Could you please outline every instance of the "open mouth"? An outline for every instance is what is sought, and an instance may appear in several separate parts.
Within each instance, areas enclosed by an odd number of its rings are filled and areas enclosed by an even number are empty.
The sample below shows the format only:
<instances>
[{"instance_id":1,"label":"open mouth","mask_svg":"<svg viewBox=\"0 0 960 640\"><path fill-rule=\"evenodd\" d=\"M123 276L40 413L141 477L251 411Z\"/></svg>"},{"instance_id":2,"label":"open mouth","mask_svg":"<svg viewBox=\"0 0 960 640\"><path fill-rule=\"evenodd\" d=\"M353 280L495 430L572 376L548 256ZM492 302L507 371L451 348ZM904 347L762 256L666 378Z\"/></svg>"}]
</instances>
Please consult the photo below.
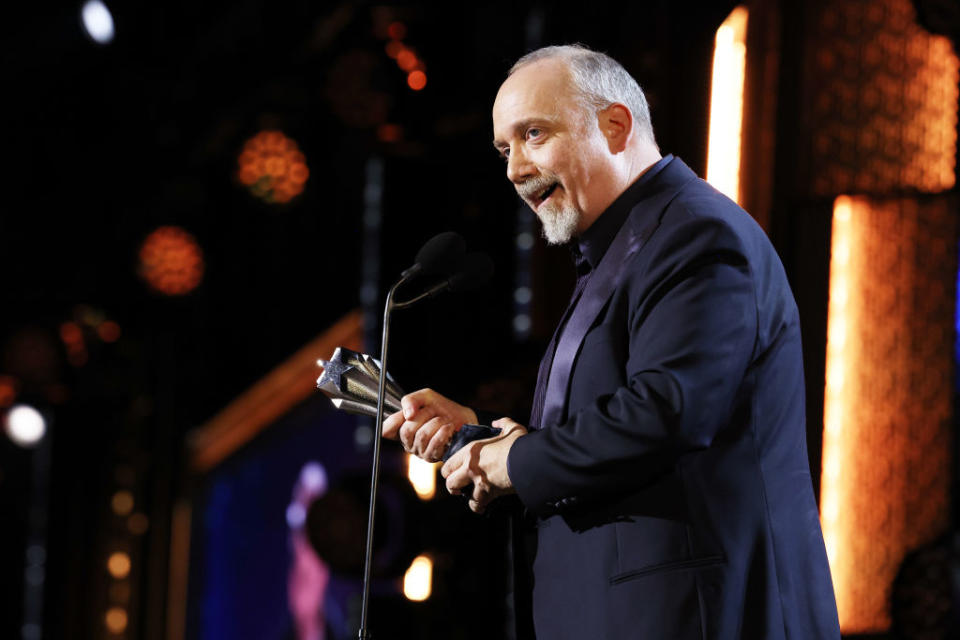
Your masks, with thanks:
<instances>
[{"instance_id":1,"label":"open mouth","mask_svg":"<svg viewBox=\"0 0 960 640\"><path fill-rule=\"evenodd\" d=\"M536 203L538 207L544 202L552 195L559 185L559 183L553 183L544 191L536 198Z\"/></svg>"}]
</instances>

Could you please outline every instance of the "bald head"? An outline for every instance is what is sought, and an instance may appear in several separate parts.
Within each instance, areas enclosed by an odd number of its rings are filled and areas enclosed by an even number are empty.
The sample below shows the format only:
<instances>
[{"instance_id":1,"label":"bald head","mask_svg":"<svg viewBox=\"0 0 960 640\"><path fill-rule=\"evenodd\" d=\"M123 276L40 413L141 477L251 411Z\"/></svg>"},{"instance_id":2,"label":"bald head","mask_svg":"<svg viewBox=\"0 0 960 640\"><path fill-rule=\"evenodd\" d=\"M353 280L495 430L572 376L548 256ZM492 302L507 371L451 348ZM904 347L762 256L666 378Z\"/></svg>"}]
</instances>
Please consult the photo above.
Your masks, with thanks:
<instances>
[{"instance_id":1,"label":"bald head","mask_svg":"<svg viewBox=\"0 0 960 640\"><path fill-rule=\"evenodd\" d=\"M656 144L647 100L640 86L621 64L609 56L577 44L544 47L531 52L517 60L508 73L508 77L528 65L547 60L554 60L563 64L568 71L571 84L579 101L587 112L596 112L616 103L623 104L631 111L638 134L643 136L650 144Z\"/></svg>"}]
</instances>

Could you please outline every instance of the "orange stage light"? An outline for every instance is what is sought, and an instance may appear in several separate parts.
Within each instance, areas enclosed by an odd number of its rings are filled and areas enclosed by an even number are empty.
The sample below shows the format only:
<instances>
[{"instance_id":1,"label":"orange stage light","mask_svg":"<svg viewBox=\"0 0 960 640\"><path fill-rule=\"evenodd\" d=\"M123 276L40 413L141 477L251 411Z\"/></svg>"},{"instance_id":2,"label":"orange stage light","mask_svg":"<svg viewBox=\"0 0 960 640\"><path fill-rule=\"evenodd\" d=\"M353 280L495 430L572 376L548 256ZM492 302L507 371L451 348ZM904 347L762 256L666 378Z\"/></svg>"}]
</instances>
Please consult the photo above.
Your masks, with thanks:
<instances>
[{"instance_id":1,"label":"orange stage light","mask_svg":"<svg viewBox=\"0 0 960 640\"><path fill-rule=\"evenodd\" d=\"M380 141L391 143L399 141L402 137L403 130L399 125L388 123L384 123L379 126L377 130L377 136Z\"/></svg>"},{"instance_id":2,"label":"orange stage light","mask_svg":"<svg viewBox=\"0 0 960 640\"><path fill-rule=\"evenodd\" d=\"M407 599L416 602L421 602L429 599L432 593L433 571L434 566L432 558L426 554L421 554L414 559L405 573L403 580L403 592Z\"/></svg>"},{"instance_id":3,"label":"orange stage light","mask_svg":"<svg viewBox=\"0 0 960 640\"><path fill-rule=\"evenodd\" d=\"M107 568L112 577L118 579L126 578L129 574L131 569L131 561L130 556L126 553L118 550L110 555L107 562Z\"/></svg>"},{"instance_id":4,"label":"orange stage light","mask_svg":"<svg viewBox=\"0 0 960 640\"><path fill-rule=\"evenodd\" d=\"M395 59L399 56L399 54L405 50L403 43L397 40L391 40L385 45L385 50L387 54L390 58Z\"/></svg>"},{"instance_id":5,"label":"orange stage light","mask_svg":"<svg viewBox=\"0 0 960 640\"><path fill-rule=\"evenodd\" d=\"M286 203L301 193L309 176L309 170L305 162L305 158L295 141L276 130L267 130L261 132L246 142L238 158L237 178L243 184L258 198L271 203Z\"/></svg>"},{"instance_id":6,"label":"orange stage light","mask_svg":"<svg viewBox=\"0 0 960 640\"><path fill-rule=\"evenodd\" d=\"M121 607L112 607L106 612L104 620L107 628L111 633L118 634L122 633L126 630L128 623L128 615L126 610Z\"/></svg>"},{"instance_id":7,"label":"orange stage light","mask_svg":"<svg viewBox=\"0 0 960 640\"><path fill-rule=\"evenodd\" d=\"M10 407L16 399L17 393L17 381L13 376L3 375L0 378L0 408Z\"/></svg>"},{"instance_id":8,"label":"orange stage light","mask_svg":"<svg viewBox=\"0 0 960 640\"><path fill-rule=\"evenodd\" d=\"M430 500L436 495L436 479L438 463L431 463L409 453L406 460L407 464L407 473L408 479L413 487L419 498L423 500Z\"/></svg>"},{"instance_id":9,"label":"orange stage light","mask_svg":"<svg viewBox=\"0 0 960 640\"><path fill-rule=\"evenodd\" d=\"M948 37L932 34L918 24L911 0L871 0L821 3L813 21L813 34L807 46L812 53L809 87L803 87L812 134L809 142L812 195L833 197L842 193L894 193L908 191L938 193L954 188L956 175L958 80L960 76L960 61Z\"/></svg>"},{"instance_id":10,"label":"orange stage light","mask_svg":"<svg viewBox=\"0 0 960 640\"><path fill-rule=\"evenodd\" d=\"M745 7L741 6L734 9L716 32L711 89L706 180L734 201L740 201L740 171L746 54L746 39L748 12Z\"/></svg>"},{"instance_id":11,"label":"orange stage light","mask_svg":"<svg viewBox=\"0 0 960 640\"><path fill-rule=\"evenodd\" d=\"M205 269L202 251L192 235L181 228L172 226L165 226L157 229L147 236L139 251L139 274L151 288L165 295L184 295L194 290L201 282Z\"/></svg>"},{"instance_id":12,"label":"orange stage light","mask_svg":"<svg viewBox=\"0 0 960 640\"><path fill-rule=\"evenodd\" d=\"M60 329L60 335L65 345L83 344L83 336L81 328L74 322L69 321L61 324Z\"/></svg>"},{"instance_id":13,"label":"orange stage light","mask_svg":"<svg viewBox=\"0 0 960 640\"><path fill-rule=\"evenodd\" d=\"M950 286L956 270L955 215L946 199L924 205L911 198L874 199L840 196L835 202L831 243L821 494L821 521L837 599L841 628L844 633L874 633L890 627L890 588L905 553L932 539L948 528L950 507L952 324L953 295Z\"/></svg>"},{"instance_id":14,"label":"orange stage light","mask_svg":"<svg viewBox=\"0 0 960 640\"><path fill-rule=\"evenodd\" d=\"M419 61L415 53L409 49L403 49L397 56L396 60L399 67L403 70L408 72L414 70L419 65Z\"/></svg>"},{"instance_id":15,"label":"orange stage light","mask_svg":"<svg viewBox=\"0 0 960 640\"><path fill-rule=\"evenodd\" d=\"M389 25L387 30L389 36L393 39L398 40L402 40L406 37L407 29L405 25L401 22L394 22Z\"/></svg>"},{"instance_id":16,"label":"orange stage light","mask_svg":"<svg viewBox=\"0 0 960 640\"><path fill-rule=\"evenodd\" d=\"M417 91L421 90L427 85L427 78L425 73L419 70L415 70L408 74L407 81L408 85L412 90Z\"/></svg>"},{"instance_id":17,"label":"orange stage light","mask_svg":"<svg viewBox=\"0 0 960 640\"><path fill-rule=\"evenodd\" d=\"M121 332L120 326L116 322L107 320L97 326L97 332L101 340L108 343L112 343L119 339Z\"/></svg>"},{"instance_id":18,"label":"orange stage light","mask_svg":"<svg viewBox=\"0 0 960 640\"><path fill-rule=\"evenodd\" d=\"M127 519L127 527L129 532L134 535L142 535L149 529L149 521L146 515L139 513L134 513Z\"/></svg>"}]
</instances>

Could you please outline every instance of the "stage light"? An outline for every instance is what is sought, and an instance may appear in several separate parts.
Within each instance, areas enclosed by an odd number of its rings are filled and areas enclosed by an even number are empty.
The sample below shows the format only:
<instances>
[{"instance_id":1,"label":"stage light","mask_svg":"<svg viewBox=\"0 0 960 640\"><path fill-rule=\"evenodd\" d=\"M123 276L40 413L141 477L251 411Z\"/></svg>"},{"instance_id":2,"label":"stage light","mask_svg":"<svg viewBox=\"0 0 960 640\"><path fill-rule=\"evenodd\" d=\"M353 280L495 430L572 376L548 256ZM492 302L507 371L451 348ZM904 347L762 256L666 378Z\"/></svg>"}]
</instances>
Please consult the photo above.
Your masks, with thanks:
<instances>
[{"instance_id":1,"label":"stage light","mask_svg":"<svg viewBox=\"0 0 960 640\"><path fill-rule=\"evenodd\" d=\"M87 361L88 357L83 332L80 326L76 322L68 321L61 324L60 329L60 336L65 346L70 364L77 367L83 366Z\"/></svg>"},{"instance_id":2,"label":"stage light","mask_svg":"<svg viewBox=\"0 0 960 640\"><path fill-rule=\"evenodd\" d=\"M436 469L437 463L433 463L427 462L412 454L407 454L407 472L408 478L419 498L423 500L430 500L436 495Z\"/></svg>"},{"instance_id":3,"label":"stage light","mask_svg":"<svg viewBox=\"0 0 960 640\"><path fill-rule=\"evenodd\" d=\"M517 314L513 319L513 327L516 332L521 333L525 333L529 331L531 327L531 317L527 314Z\"/></svg>"},{"instance_id":4,"label":"stage light","mask_svg":"<svg viewBox=\"0 0 960 640\"><path fill-rule=\"evenodd\" d=\"M45 434L47 425L45 420L41 413L31 406L22 404L11 407L5 418L5 430L9 438L16 444L22 447L29 448L38 444Z\"/></svg>"},{"instance_id":5,"label":"stage light","mask_svg":"<svg viewBox=\"0 0 960 640\"><path fill-rule=\"evenodd\" d=\"M739 190L743 107L746 52L746 33L748 10L742 6L734 9L716 32L712 75L706 179L716 188L735 201L739 201Z\"/></svg>"},{"instance_id":6,"label":"stage light","mask_svg":"<svg viewBox=\"0 0 960 640\"><path fill-rule=\"evenodd\" d=\"M160 293L171 296L184 295L194 290L201 282L205 268L202 250L192 235L179 227L163 225L147 236L139 252L139 274L151 288Z\"/></svg>"},{"instance_id":7,"label":"stage light","mask_svg":"<svg viewBox=\"0 0 960 640\"><path fill-rule=\"evenodd\" d=\"M398 142L402 138L403 130L399 125L390 123L382 123L377 130L377 137L381 142L392 143Z\"/></svg>"},{"instance_id":8,"label":"stage light","mask_svg":"<svg viewBox=\"0 0 960 640\"><path fill-rule=\"evenodd\" d=\"M17 391L17 382L14 377L5 375L0 375L0 408L11 406L16 399Z\"/></svg>"},{"instance_id":9,"label":"stage light","mask_svg":"<svg viewBox=\"0 0 960 640\"><path fill-rule=\"evenodd\" d=\"M130 514L134 506L134 499L132 493L126 490L122 490L115 492L111 499L111 507L115 514L122 516Z\"/></svg>"},{"instance_id":10,"label":"stage light","mask_svg":"<svg viewBox=\"0 0 960 640\"><path fill-rule=\"evenodd\" d=\"M116 322L107 320L101 323L97 326L97 331L98 335L103 342L112 343L119 339L121 332L120 326Z\"/></svg>"},{"instance_id":11,"label":"stage light","mask_svg":"<svg viewBox=\"0 0 960 640\"><path fill-rule=\"evenodd\" d=\"M820 514L842 633L882 633L890 628L890 590L906 553L934 538L949 525L951 445L953 439L951 390L953 329L944 311L953 305L943 300L944 283L956 273L955 212L947 199L923 201L914 196L882 198L841 195L835 199L831 234L820 497Z\"/></svg>"},{"instance_id":12,"label":"stage light","mask_svg":"<svg viewBox=\"0 0 960 640\"><path fill-rule=\"evenodd\" d=\"M409 72L414 70L419 63L419 61L415 53L409 49L404 49L399 52L396 58L397 65L403 70Z\"/></svg>"},{"instance_id":13,"label":"stage light","mask_svg":"<svg viewBox=\"0 0 960 640\"><path fill-rule=\"evenodd\" d=\"M105 624L107 628L111 633L118 634L122 633L126 630L128 623L128 615L125 609L121 607L112 607L105 613Z\"/></svg>"},{"instance_id":14,"label":"stage light","mask_svg":"<svg viewBox=\"0 0 960 640\"><path fill-rule=\"evenodd\" d=\"M395 40L390 40L385 46L385 51L390 58L396 60L400 53L404 51L405 47L401 41Z\"/></svg>"},{"instance_id":15,"label":"stage light","mask_svg":"<svg viewBox=\"0 0 960 640\"><path fill-rule=\"evenodd\" d=\"M238 158L237 179L248 188L253 195L269 203L286 203L302 192L309 175L309 170L305 162L305 158L295 141L277 130L264 130L246 142Z\"/></svg>"},{"instance_id":16,"label":"stage light","mask_svg":"<svg viewBox=\"0 0 960 640\"><path fill-rule=\"evenodd\" d=\"M149 526L149 521L147 516L141 513L134 513L127 519L127 527L129 532L134 535L143 535L147 530Z\"/></svg>"},{"instance_id":17,"label":"stage light","mask_svg":"<svg viewBox=\"0 0 960 640\"><path fill-rule=\"evenodd\" d=\"M433 562L429 556L425 555L420 555L414 559L410 566L405 573L403 581L403 591L406 598L412 601L419 602L425 601L431 596L432 590L432 584Z\"/></svg>"},{"instance_id":18,"label":"stage light","mask_svg":"<svg viewBox=\"0 0 960 640\"><path fill-rule=\"evenodd\" d=\"M426 74L420 70L415 70L410 72L407 79L408 86L415 91L420 91L426 86L427 82Z\"/></svg>"},{"instance_id":19,"label":"stage light","mask_svg":"<svg viewBox=\"0 0 960 640\"><path fill-rule=\"evenodd\" d=\"M303 526L306 520L306 509L304 505L299 503L293 503L288 506L286 512L286 519L288 526L292 529L298 529Z\"/></svg>"},{"instance_id":20,"label":"stage light","mask_svg":"<svg viewBox=\"0 0 960 640\"><path fill-rule=\"evenodd\" d=\"M392 22L388 27L388 34L392 39L397 40L402 40L406 37L407 29L405 25L401 22Z\"/></svg>"},{"instance_id":21,"label":"stage light","mask_svg":"<svg viewBox=\"0 0 960 640\"><path fill-rule=\"evenodd\" d=\"M83 6L81 10L81 17L83 26L89 37L99 44L108 44L113 40L115 33L113 17L107 6L100 0L88 0Z\"/></svg>"},{"instance_id":22,"label":"stage light","mask_svg":"<svg viewBox=\"0 0 960 640\"><path fill-rule=\"evenodd\" d=\"M131 560L129 555L121 550L110 555L107 562L107 569L113 578L120 579L126 578L129 574L131 569Z\"/></svg>"},{"instance_id":23,"label":"stage light","mask_svg":"<svg viewBox=\"0 0 960 640\"><path fill-rule=\"evenodd\" d=\"M326 472L323 466L317 462L308 462L302 469L300 475L300 480L306 490L313 494L326 492L328 487L328 480Z\"/></svg>"}]
</instances>

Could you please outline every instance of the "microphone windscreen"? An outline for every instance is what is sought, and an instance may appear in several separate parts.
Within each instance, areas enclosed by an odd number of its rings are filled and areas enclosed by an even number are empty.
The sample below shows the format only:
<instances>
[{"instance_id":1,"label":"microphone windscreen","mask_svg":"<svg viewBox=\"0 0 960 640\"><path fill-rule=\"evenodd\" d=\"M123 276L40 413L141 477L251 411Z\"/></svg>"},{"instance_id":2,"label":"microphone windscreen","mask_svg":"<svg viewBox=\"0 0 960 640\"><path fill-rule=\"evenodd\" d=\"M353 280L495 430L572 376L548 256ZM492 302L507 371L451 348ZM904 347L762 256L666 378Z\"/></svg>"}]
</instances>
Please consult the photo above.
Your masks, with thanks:
<instances>
[{"instance_id":1,"label":"microphone windscreen","mask_svg":"<svg viewBox=\"0 0 960 640\"><path fill-rule=\"evenodd\" d=\"M446 276L459 268L462 263L466 248L464 239L458 234L454 232L444 232L435 236L425 243L416 256L416 263L420 265L422 273L426 275L435 275Z\"/></svg>"},{"instance_id":2,"label":"microphone windscreen","mask_svg":"<svg viewBox=\"0 0 960 640\"><path fill-rule=\"evenodd\" d=\"M460 271L449 279L448 289L452 291L463 291L481 286L491 278L494 272L494 264L491 258L483 253L471 253L466 256Z\"/></svg>"}]
</instances>

